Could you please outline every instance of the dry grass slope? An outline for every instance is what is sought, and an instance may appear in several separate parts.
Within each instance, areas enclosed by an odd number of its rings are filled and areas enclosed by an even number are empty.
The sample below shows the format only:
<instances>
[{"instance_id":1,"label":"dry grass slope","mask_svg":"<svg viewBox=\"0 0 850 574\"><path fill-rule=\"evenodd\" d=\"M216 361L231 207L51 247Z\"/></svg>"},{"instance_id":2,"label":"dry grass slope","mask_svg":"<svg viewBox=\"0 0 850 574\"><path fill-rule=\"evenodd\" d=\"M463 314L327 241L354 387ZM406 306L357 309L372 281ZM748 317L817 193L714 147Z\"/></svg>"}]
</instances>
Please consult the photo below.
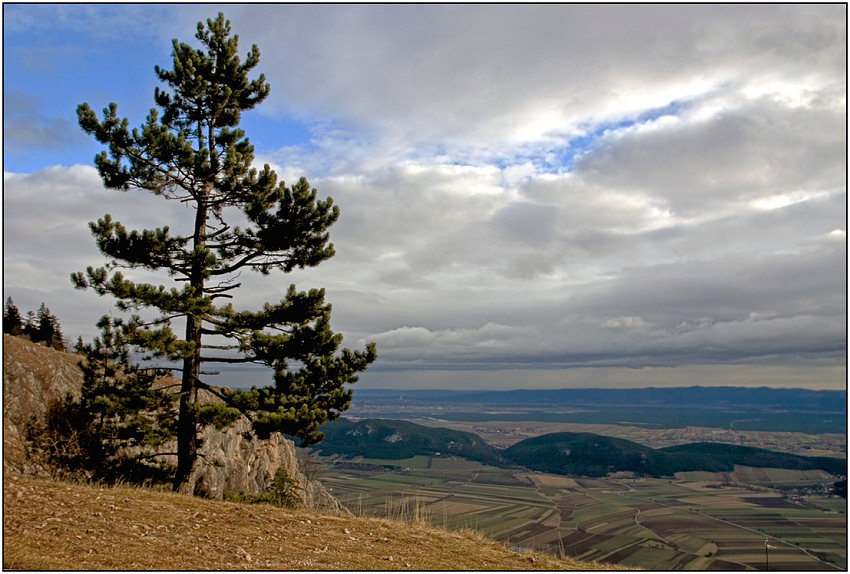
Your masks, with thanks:
<instances>
[{"instance_id":1,"label":"dry grass slope","mask_svg":"<svg viewBox=\"0 0 850 574\"><path fill-rule=\"evenodd\" d=\"M408 524L379 519L334 516L282 509L266 505L253 505L207 500L141 488L107 488L37 479L7 474L4 481L4 510L3 569L48 570L187 570L396 570L590 570L611 569L606 565L559 559L539 553L516 553L471 531L451 532L420 524Z\"/></svg>"}]
</instances>

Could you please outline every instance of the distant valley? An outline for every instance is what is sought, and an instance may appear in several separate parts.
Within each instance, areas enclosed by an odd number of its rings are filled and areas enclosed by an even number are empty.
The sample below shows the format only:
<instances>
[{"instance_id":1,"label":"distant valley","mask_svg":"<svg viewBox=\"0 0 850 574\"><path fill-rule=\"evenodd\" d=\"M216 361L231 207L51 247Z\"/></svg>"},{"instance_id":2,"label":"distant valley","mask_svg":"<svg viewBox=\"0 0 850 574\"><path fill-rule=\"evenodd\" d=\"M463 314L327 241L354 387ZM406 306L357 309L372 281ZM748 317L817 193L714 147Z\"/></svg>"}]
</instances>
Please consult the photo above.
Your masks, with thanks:
<instances>
[{"instance_id":1,"label":"distant valley","mask_svg":"<svg viewBox=\"0 0 850 574\"><path fill-rule=\"evenodd\" d=\"M765 568L765 538L770 541L770 568L785 570L846 570L846 396L845 392L758 388L686 387L670 389L575 389L491 392L427 390L413 391L355 389L353 405L343 419L324 425L325 441L304 453L303 462L354 514L420 520L447 528L472 528L517 548L537 548L559 555L652 570L737 570Z\"/></svg>"}]
</instances>

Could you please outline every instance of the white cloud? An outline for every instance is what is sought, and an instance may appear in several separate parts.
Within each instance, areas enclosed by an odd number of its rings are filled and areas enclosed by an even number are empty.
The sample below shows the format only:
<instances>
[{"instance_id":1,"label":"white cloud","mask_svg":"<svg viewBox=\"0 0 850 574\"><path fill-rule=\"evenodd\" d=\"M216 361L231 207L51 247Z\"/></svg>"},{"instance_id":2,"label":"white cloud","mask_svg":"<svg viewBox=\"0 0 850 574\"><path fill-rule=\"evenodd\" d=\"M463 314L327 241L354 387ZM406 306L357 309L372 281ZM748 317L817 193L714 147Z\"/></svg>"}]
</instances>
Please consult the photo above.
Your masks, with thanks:
<instances>
[{"instance_id":1,"label":"white cloud","mask_svg":"<svg viewBox=\"0 0 850 574\"><path fill-rule=\"evenodd\" d=\"M257 42L273 96L259 111L270 120L297 117L313 129L310 142L260 150L258 161L271 163L288 182L306 174L321 196L332 196L343 214L330 233L338 256L319 267L274 280L246 278L240 305L278 299L284 285L325 286L347 344L376 340L379 350L378 373L406 369L548 369L594 365L637 367L738 363L770 364L800 381L796 365L834 364L846 346L846 22L844 6L760 5L539 5L535 6L234 5L226 8L244 47ZM75 166L4 176L4 287L17 301L33 288L63 320L72 317L69 335L96 320L94 295L69 291L68 273L101 261L85 223L108 211L127 225L185 227L185 207L144 195L102 191L94 168ZM207 9L189 6L178 11L173 27Z\"/></svg>"},{"instance_id":2,"label":"white cloud","mask_svg":"<svg viewBox=\"0 0 850 574\"><path fill-rule=\"evenodd\" d=\"M745 82L750 93L766 81L781 87L802 77L834 81L843 74L843 10L839 7L812 10L806 7L672 6L608 5L482 6L397 6L283 7L266 11L258 22L251 7L235 8L231 14L235 28L251 19L246 39L265 47L282 41L298 50L266 50L264 67L274 86L280 86L272 95L274 105L373 127L404 147L431 142L489 146L497 142L535 141L554 133L574 133L583 123L614 120L679 101L701 96L722 85Z\"/></svg>"}]
</instances>

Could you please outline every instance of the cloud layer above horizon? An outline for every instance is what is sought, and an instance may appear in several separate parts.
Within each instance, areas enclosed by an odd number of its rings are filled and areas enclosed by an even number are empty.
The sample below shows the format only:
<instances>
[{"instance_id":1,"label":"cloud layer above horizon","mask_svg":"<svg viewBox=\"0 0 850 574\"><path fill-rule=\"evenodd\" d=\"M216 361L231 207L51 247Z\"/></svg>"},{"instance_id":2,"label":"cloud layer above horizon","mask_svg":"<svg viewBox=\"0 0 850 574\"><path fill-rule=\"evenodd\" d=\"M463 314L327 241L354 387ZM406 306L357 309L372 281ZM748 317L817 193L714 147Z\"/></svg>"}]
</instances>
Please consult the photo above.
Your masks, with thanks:
<instances>
[{"instance_id":1,"label":"cloud layer above horizon","mask_svg":"<svg viewBox=\"0 0 850 574\"><path fill-rule=\"evenodd\" d=\"M243 278L248 287L237 303L248 307L279 298L291 281L301 288L324 286L334 307L333 322L351 347L375 340L381 357L362 383L389 386L421 385L426 373L450 373L427 380L473 386L519 386L558 386L558 373L581 372L590 387L618 369L711 373L741 383L756 365L776 375L775 385L842 388L846 370L846 5L601 5L228 5L225 10L244 53L256 42L272 96L243 122L261 163L270 163L287 182L305 174L321 196L332 196L343 214L331 232L338 256L318 268L277 278ZM197 21L214 15L209 5L70 6L6 5L4 64L4 289L24 311L44 301L61 320L68 337L93 336L95 319L110 309L110 302L72 289L67 275L101 261L86 224L108 212L129 227L187 226L187 208L140 193L103 191L90 159L98 149L76 129L74 109L85 100L98 110L112 100L137 125L152 104L153 65L169 66L170 38L190 41ZM120 74L110 75L111 65L127 61Z\"/></svg>"}]
</instances>

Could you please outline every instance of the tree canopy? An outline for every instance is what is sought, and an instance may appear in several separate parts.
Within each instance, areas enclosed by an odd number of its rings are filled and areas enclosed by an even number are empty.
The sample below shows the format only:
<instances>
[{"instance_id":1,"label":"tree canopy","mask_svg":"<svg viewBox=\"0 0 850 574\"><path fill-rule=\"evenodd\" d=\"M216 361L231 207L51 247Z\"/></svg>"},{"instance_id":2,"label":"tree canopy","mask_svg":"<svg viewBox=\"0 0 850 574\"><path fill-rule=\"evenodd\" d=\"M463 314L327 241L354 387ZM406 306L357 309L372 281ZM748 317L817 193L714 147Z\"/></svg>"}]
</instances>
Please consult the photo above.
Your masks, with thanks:
<instances>
[{"instance_id":1,"label":"tree canopy","mask_svg":"<svg viewBox=\"0 0 850 574\"><path fill-rule=\"evenodd\" d=\"M335 255L328 231L340 215L331 198L320 199L304 177L288 187L267 164L260 169L253 167L254 149L239 126L241 114L261 103L271 90L263 74L249 78L261 55L254 45L242 61L238 54L238 36L231 34L230 23L221 15L198 24L195 36L201 49L173 40L173 69L154 68L164 87L154 90L155 105L140 128L130 129L128 120L120 118L113 102L98 116L85 102L76 109L81 128L109 148L94 159L106 188L121 190L146 190L159 197L191 205L195 211L186 234L175 233L166 226L138 231L127 229L108 214L89 225L100 250L111 262L71 275L76 287L115 297L117 309L131 313L129 320L110 324L115 336L139 351L144 358L175 361L181 366L171 369L181 377L176 428L178 462L174 488L190 493L194 489L192 473L197 458L198 430L208 423L248 415L257 434L280 432L301 438L302 446L321 441L320 425L336 418L350 406L351 392L348 388L377 356L374 343L355 351L340 348L342 336L330 328L331 305L325 302L324 289L301 291L291 284L280 300L250 311L235 306L241 272L254 271L262 275L315 266ZM273 384L248 390L213 387L201 367L208 364L257 363L273 369ZM166 273L170 285L134 281L130 274L139 269ZM197 399L201 388L217 395L225 405L202 405ZM142 320L139 311L154 310L156 317ZM178 321L184 334L178 337L172 327Z\"/></svg>"}]
</instances>

